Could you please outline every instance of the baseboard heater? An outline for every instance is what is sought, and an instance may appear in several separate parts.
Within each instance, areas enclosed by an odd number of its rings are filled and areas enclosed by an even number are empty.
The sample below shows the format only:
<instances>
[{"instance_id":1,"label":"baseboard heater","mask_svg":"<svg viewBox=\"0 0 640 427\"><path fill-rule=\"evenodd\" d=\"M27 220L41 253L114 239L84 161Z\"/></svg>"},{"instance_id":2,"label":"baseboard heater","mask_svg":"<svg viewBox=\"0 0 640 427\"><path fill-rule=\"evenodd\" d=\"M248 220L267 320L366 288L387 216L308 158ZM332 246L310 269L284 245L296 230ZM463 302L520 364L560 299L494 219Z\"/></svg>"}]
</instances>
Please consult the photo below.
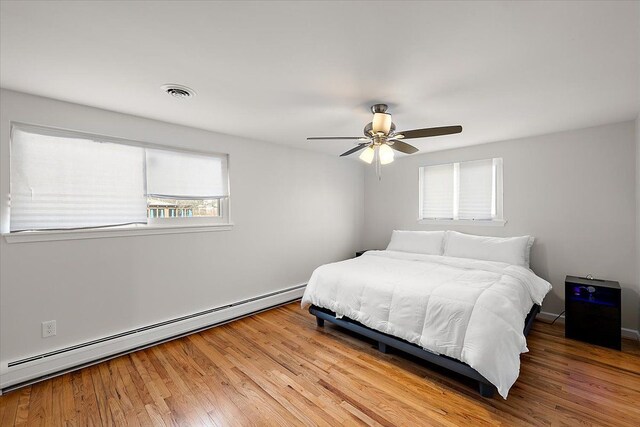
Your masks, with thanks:
<instances>
[{"instance_id":1,"label":"baseboard heater","mask_svg":"<svg viewBox=\"0 0 640 427\"><path fill-rule=\"evenodd\" d=\"M8 368L47 358L124 337L152 330L161 327L207 315L248 304L259 300L302 289L307 285L303 284L278 291L251 298L184 316L153 324L108 336L45 353L7 363ZM35 378L0 389L0 395L7 392L47 379L118 357L189 335L224 324L287 304L300 299L300 296L295 298L240 315L193 329L132 348L112 354Z\"/></svg>"}]
</instances>

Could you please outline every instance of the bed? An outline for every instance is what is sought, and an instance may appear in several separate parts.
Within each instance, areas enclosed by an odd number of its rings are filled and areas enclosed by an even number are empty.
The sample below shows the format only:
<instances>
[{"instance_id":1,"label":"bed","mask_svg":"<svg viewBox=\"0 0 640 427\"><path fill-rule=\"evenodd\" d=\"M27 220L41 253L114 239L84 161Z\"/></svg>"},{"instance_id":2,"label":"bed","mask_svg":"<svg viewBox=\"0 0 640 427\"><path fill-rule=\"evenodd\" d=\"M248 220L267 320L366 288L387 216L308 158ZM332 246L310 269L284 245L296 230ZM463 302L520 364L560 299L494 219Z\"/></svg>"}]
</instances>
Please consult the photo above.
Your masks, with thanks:
<instances>
[{"instance_id":1,"label":"bed","mask_svg":"<svg viewBox=\"0 0 640 427\"><path fill-rule=\"evenodd\" d=\"M378 341L381 352L393 347L479 381L480 394L488 398L496 390L504 399L519 375L520 354L528 351L525 338L545 295L552 286L528 269L528 254L519 254L521 247L528 252L533 240L522 240L516 245L519 258L509 258L515 251L493 243L475 252L473 247L456 241L461 233L441 235L440 244L423 240L420 245L393 245L393 239L386 251L368 251L357 258L321 266L313 272L302 300L303 307L308 307L321 326L326 320ZM492 260L455 256L461 254L487 258ZM397 249L420 250L424 253L402 251ZM426 250L425 243L434 243Z\"/></svg>"}]
</instances>

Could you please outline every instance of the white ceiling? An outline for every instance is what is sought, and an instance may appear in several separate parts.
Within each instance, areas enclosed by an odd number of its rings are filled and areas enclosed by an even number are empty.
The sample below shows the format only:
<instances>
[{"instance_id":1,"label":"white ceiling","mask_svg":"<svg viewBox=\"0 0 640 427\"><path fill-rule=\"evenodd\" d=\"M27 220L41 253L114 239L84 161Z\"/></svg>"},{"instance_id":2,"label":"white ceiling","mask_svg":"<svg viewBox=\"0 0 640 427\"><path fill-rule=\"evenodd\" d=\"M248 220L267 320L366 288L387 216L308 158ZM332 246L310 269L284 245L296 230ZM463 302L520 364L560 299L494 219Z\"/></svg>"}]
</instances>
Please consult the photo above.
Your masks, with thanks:
<instances>
[{"instance_id":1,"label":"white ceiling","mask_svg":"<svg viewBox=\"0 0 640 427\"><path fill-rule=\"evenodd\" d=\"M306 142L305 136L359 135L371 117L367 107L376 102L388 102L399 130L434 126L462 124L463 134L414 141L421 150L429 151L634 119L640 108L640 2L250 2L2 2L0 13L0 83L1 87L210 130L338 154L351 147L351 141ZM158 87L166 82L184 84L198 91L192 100L176 100L162 93Z\"/></svg>"}]
</instances>

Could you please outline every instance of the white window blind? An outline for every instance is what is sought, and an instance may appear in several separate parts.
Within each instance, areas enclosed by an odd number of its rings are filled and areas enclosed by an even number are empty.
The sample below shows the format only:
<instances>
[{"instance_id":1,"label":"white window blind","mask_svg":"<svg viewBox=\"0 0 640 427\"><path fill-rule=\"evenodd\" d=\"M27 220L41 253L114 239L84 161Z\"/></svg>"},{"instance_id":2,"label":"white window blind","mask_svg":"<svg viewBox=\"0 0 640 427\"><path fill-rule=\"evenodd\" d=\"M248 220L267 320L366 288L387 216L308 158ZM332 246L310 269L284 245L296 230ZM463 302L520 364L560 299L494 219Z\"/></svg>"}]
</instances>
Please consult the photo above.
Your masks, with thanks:
<instances>
[{"instance_id":1,"label":"white window blind","mask_svg":"<svg viewBox=\"0 0 640 427\"><path fill-rule=\"evenodd\" d=\"M420 167L421 179L420 190L421 202L421 219L475 220L482 221L502 219L502 158L481 160Z\"/></svg>"},{"instance_id":2,"label":"white window blind","mask_svg":"<svg viewBox=\"0 0 640 427\"><path fill-rule=\"evenodd\" d=\"M10 231L96 227L135 223L146 223L146 203L144 177L144 148L104 142L56 134L55 130L48 134L34 133L14 127L12 131L11 150L11 204Z\"/></svg>"},{"instance_id":3,"label":"white window blind","mask_svg":"<svg viewBox=\"0 0 640 427\"><path fill-rule=\"evenodd\" d=\"M458 219L487 220L492 219L492 212L495 213L493 198L495 188L493 172L493 159L465 162L459 163L459 188Z\"/></svg>"},{"instance_id":4,"label":"white window blind","mask_svg":"<svg viewBox=\"0 0 640 427\"><path fill-rule=\"evenodd\" d=\"M422 217L433 219L454 219L454 164L445 164L421 168L423 171Z\"/></svg>"},{"instance_id":5,"label":"white window blind","mask_svg":"<svg viewBox=\"0 0 640 427\"><path fill-rule=\"evenodd\" d=\"M160 198L181 199L214 199L228 196L227 171L227 165L226 156L212 156L165 150L147 149L146 154L147 195Z\"/></svg>"}]
</instances>

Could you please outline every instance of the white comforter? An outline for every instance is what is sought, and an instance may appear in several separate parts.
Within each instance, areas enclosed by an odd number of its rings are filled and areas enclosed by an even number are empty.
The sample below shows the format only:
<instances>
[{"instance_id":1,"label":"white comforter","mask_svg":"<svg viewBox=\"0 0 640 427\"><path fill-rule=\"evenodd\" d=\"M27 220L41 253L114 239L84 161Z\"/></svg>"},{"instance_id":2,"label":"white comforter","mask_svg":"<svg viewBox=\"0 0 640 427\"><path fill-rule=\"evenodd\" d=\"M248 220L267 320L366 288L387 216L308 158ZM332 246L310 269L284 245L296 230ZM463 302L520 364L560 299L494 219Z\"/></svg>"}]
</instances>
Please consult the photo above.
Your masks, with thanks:
<instances>
[{"instance_id":1,"label":"white comforter","mask_svg":"<svg viewBox=\"0 0 640 427\"><path fill-rule=\"evenodd\" d=\"M528 351L523 331L525 318L534 303L541 304L544 297L551 289L551 285L526 268L497 262L389 251L369 251L360 257L319 267L312 274L302 300L303 307L311 304L334 311L337 315L351 318L371 328L406 340L432 352L452 357L468 364L494 385L504 399L519 375L520 354Z\"/></svg>"}]
</instances>

